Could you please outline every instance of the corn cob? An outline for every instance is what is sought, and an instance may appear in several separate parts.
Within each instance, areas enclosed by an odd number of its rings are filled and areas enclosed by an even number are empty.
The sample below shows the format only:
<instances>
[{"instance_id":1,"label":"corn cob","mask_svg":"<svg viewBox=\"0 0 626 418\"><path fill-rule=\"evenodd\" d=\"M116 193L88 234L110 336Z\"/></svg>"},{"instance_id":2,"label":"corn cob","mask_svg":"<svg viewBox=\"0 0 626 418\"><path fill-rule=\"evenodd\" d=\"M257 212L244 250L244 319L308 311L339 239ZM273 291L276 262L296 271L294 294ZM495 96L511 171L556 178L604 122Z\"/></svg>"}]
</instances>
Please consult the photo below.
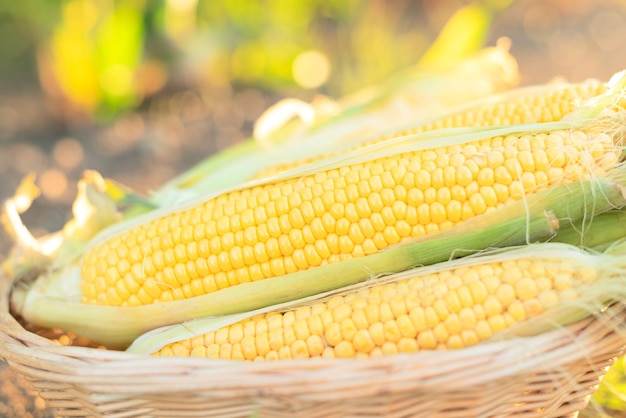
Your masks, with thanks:
<instances>
[{"instance_id":1,"label":"corn cob","mask_svg":"<svg viewBox=\"0 0 626 418\"><path fill-rule=\"evenodd\" d=\"M187 298L211 292L241 283L263 279L370 254L410 238L420 237L449 227L555 185L603 175L617 163L621 153L619 134L612 136L589 126L565 131L493 137L469 143L403 153L278 182L223 194L196 207L171 214L131 229L91 249L83 258L81 287L84 302L117 305L136 305Z\"/></svg>"},{"instance_id":2,"label":"corn cob","mask_svg":"<svg viewBox=\"0 0 626 418\"><path fill-rule=\"evenodd\" d=\"M617 295L625 290L618 277L624 267L618 257L590 255L570 246L561 244L538 244L504 252L404 272L382 284L374 281L315 302L259 314L201 334L191 331L192 337L167 343L153 354L163 356L188 356L240 360L268 360L317 357L338 358L368 357L436 349L456 349L471 346L498 336L515 325L544 314L557 307L569 309L559 314L563 318L575 318L572 307L580 304L593 282L595 301L601 304L607 301L608 288ZM596 289L603 289L600 297Z\"/></svg>"},{"instance_id":3,"label":"corn cob","mask_svg":"<svg viewBox=\"0 0 626 418\"><path fill-rule=\"evenodd\" d=\"M256 173L254 178L263 178L326 158L397 137L411 135L446 128L482 126L499 126L548 122L560 120L583 102L600 94L606 90L606 83L595 80L590 80L585 82L574 84L567 83L523 88L491 97L486 100L479 100L474 103L462 105L457 110L429 120L414 127L406 128L359 143L354 146L341 149L332 153L288 162L269 167Z\"/></svg>"}]
</instances>

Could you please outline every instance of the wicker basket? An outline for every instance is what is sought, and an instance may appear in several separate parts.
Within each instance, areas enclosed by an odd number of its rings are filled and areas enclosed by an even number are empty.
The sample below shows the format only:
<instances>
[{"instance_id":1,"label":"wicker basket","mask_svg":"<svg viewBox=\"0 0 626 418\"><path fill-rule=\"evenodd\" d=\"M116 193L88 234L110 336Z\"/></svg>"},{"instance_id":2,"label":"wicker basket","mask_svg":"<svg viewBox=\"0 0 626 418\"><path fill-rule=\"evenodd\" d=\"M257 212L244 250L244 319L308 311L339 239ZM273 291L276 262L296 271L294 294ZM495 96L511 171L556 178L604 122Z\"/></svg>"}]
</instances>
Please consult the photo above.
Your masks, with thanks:
<instances>
[{"instance_id":1,"label":"wicker basket","mask_svg":"<svg viewBox=\"0 0 626 418\"><path fill-rule=\"evenodd\" d=\"M250 363L217 361L188 358L158 358L76 346L64 346L24 329L8 311L9 280L0 276L0 356L17 372L29 379L58 416L121 417L387 417L574 417L586 404L604 372L625 349L626 307L620 304L607 309L596 316L540 336L486 344L463 350L400 355L364 360L319 360Z\"/></svg>"}]
</instances>

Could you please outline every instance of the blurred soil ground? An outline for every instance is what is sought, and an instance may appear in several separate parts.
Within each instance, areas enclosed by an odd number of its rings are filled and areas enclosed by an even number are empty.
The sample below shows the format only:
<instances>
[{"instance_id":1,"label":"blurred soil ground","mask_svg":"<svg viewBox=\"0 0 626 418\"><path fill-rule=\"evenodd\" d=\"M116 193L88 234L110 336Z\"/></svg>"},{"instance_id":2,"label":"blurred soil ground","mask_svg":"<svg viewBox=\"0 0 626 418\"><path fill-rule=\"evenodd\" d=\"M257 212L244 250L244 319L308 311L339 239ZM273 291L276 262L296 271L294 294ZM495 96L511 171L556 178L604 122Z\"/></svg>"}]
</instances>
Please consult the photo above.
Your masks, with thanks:
<instances>
[{"instance_id":1,"label":"blurred soil ground","mask_svg":"<svg viewBox=\"0 0 626 418\"><path fill-rule=\"evenodd\" d=\"M121 117L109 126L95 126L85 121L69 119L58 103L51 102L42 96L37 86L5 86L0 80L0 201L10 196L26 173L35 171L44 194L25 215L25 221L39 233L60 228L68 218L78 181L84 169L94 169L141 192L147 193L208 155L250 136L255 119L269 106L281 98L280 94L247 89L210 91L187 87L176 91L164 92L136 111ZM489 45L493 45L500 36L512 39L512 52L519 62L523 85L543 83L555 77L578 81L591 77L607 80L613 73L626 68L626 2L622 1L562 0L546 2L537 0L517 2L495 22ZM0 366L0 417L53 417L41 398L36 395L22 378L5 366ZM5 235L0 235L0 254L6 254L9 246ZM301 98L308 101L313 96L303 92Z\"/></svg>"}]
</instances>

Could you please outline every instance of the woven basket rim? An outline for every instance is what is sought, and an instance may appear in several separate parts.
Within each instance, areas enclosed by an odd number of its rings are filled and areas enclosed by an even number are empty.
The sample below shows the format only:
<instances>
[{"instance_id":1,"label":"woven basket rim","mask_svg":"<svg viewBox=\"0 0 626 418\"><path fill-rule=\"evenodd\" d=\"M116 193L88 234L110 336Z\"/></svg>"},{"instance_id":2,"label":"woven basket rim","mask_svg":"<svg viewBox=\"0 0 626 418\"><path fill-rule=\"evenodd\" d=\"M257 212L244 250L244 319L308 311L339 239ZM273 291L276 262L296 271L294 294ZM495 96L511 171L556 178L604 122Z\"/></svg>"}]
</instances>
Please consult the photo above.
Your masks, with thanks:
<instances>
[{"instance_id":1,"label":"woven basket rim","mask_svg":"<svg viewBox=\"0 0 626 418\"><path fill-rule=\"evenodd\" d=\"M0 274L0 356L19 371L23 367L27 367L32 377L80 383L96 392L132 394L159 393L165 390L213 390L226 397L257 394L261 391L278 395L300 395L305 397L328 396L334 391L363 390L365 381L373 394L381 387L396 387L405 390L470 390L478 385L488 385L499 379L514 378L521 374L563 369L573 361L596 358L604 353L623 352L626 340L622 316L626 315L626 306L622 304L615 305L594 316L540 335L486 343L460 350L421 352L365 359L325 359L289 360L270 362L243 362L177 357L155 357L124 352L62 345L26 330L9 312L10 283L7 277ZM368 396L367 389L361 395Z\"/></svg>"}]
</instances>

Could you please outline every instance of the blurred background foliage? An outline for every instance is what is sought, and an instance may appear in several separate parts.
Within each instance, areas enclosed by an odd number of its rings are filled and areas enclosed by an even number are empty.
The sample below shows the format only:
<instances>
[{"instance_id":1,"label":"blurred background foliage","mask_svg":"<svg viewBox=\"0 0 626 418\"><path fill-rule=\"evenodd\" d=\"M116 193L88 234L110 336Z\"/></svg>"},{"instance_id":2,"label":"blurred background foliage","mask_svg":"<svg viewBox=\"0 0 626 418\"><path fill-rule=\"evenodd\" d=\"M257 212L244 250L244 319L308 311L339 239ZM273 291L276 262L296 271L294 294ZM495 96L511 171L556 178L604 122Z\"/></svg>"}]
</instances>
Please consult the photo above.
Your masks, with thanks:
<instances>
[{"instance_id":1,"label":"blurred background foliage","mask_svg":"<svg viewBox=\"0 0 626 418\"><path fill-rule=\"evenodd\" d=\"M626 67L626 0L262 0L15 0L0 3L0 200L10 196L25 173L36 172L43 195L26 214L25 221L40 233L57 229L66 221L83 169L94 169L143 193L154 189L203 158L251 135L254 121L270 106L286 96L310 101L321 95L337 98L368 85L383 82L393 74L410 69L418 62L429 63L458 59L484 46L493 46L500 37L508 37L519 64L522 85L544 83L558 76L575 82L591 77L605 80ZM41 399L26 393L28 387L5 367L0 367L0 416L49 416ZM611 373L612 386L603 386L602 396L622 390L624 377L621 360ZM611 397L611 408L626 411L623 397ZM0 257L9 247L3 236L0 240Z\"/></svg>"},{"instance_id":2,"label":"blurred background foliage","mask_svg":"<svg viewBox=\"0 0 626 418\"><path fill-rule=\"evenodd\" d=\"M106 121L124 111L138 107L148 98L168 87L184 85L212 86L228 84L273 90L313 89L336 97L366 84L378 81L400 68L412 65L430 44L449 16L432 1L390 1L269 0L262 2L251 0L213 1L183 0L127 0L70 0L64 1L24 0L19 2L4 2L0 7L2 49L5 57L0 74L4 80L19 78L24 82L37 82L48 95L65 99L74 110L101 121ZM473 42L475 47L485 43L488 26L494 14L508 6L512 0L483 0L468 7L463 18L467 36L463 40ZM464 6L459 1L448 10ZM24 75L23 69L37 70Z\"/></svg>"},{"instance_id":3,"label":"blurred background foliage","mask_svg":"<svg viewBox=\"0 0 626 418\"><path fill-rule=\"evenodd\" d=\"M455 44L479 46L491 41L497 32L513 38L514 48L541 47L551 51L554 73L577 77L594 75L590 48L597 48L604 52L617 51L626 33L623 29L625 2L621 0L603 0L607 9L590 21L583 32L573 26L591 15L598 5L592 0L551 0L545 1L515 0L382 0L360 1L300 0L224 0L218 1L184 0L21 0L1 2L0 7L0 86L37 85L70 123L85 120L105 123L126 112L140 107L159 94L184 88L247 87L286 94L321 93L336 97L368 84L379 82L397 70L413 65L427 49L450 17L465 6L465 12L454 32L448 34ZM567 63L558 63L559 49L568 51Z\"/></svg>"}]
</instances>

